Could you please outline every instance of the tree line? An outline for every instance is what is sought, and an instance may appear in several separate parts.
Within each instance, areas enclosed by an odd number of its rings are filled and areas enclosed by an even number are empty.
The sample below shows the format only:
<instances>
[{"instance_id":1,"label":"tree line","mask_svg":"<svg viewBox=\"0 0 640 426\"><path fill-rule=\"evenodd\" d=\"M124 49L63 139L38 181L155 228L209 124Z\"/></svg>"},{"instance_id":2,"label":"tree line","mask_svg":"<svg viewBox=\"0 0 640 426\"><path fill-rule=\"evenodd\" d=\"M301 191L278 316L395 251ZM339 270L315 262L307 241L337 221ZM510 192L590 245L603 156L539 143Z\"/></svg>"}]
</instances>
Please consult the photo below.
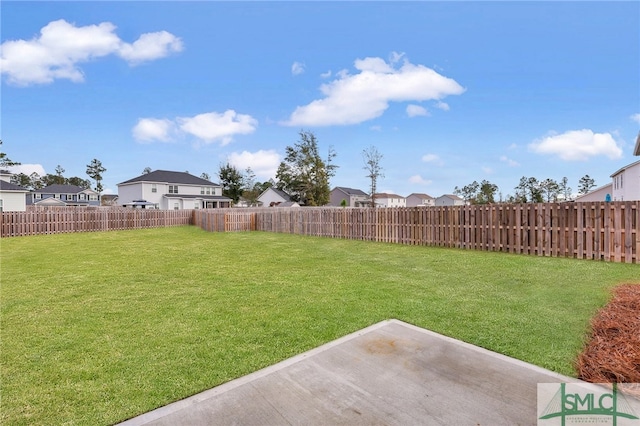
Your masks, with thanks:
<instances>
[{"instance_id":1,"label":"tree line","mask_svg":"<svg viewBox=\"0 0 640 426\"><path fill-rule=\"evenodd\" d=\"M231 198L235 205L243 198L249 205L257 205L257 199L262 192L271 187L286 192L292 200L306 206L322 206L330 203L330 180L339 166L334 163L336 153L331 145L325 158L321 156L316 135L310 131L300 130L298 141L286 147L284 160L279 164L275 178L262 182L257 181L255 174L250 167L242 171L228 162L220 164L217 174L225 196ZM523 176L514 190L514 195L509 195L504 199L497 185L485 180L479 182L475 181L462 187L455 186L453 193L471 204L487 204L499 202L516 203L556 202L561 200L570 201L573 196L572 188L568 186L568 177L563 177L559 182L549 178L542 180L532 177ZM29 177L23 173L13 176L12 182L28 189L36 190L54 184L74 185L83 188L91 188L91 181L78 177L65 177L63 168L58 164L54 173L41 176L33 172ZM366 176L369 181L369 193L371 197L371 205L375 205L375 197L378 180L384 177L381 163L383 156L374 145L362 151ZM87 166L87 175L96 182L95 189L98 193L102 192L102 175L106 170L98 159L94 159ZM578 194L583 195L595 187L595 180L586 174L578 181ZM20 164L9 159L5 153L0 152L0 166L11 166ZM203 172L200 177L211 181L209 174ZM151 168L145 167L143 174L151 172Z\"/></svg>"},{"instance_id":2,"label":"tree line","mask_svg":"<svg viewBox=\"0 0 640 426\"><path fill-rule=\"evenodd\" d=\"M510 195L503 199L498 186L484 179L479 183L475 181L460 188L456 186L454 190L454 194L459 196L469 203L474 204L488 204L497 202L516 203L537 203L548 202L569 201L573 199L573 194L572 189L568 184L568 178L564 177L558 182L553 179L548 178L541 180L534 177L529 177L523 176L514 190L514 195ZM586 175L579 179L578 186L578 194L581 195L588 193L591 189L595 187L595 180L588 175Z\"/></svg>"}]
</instances>

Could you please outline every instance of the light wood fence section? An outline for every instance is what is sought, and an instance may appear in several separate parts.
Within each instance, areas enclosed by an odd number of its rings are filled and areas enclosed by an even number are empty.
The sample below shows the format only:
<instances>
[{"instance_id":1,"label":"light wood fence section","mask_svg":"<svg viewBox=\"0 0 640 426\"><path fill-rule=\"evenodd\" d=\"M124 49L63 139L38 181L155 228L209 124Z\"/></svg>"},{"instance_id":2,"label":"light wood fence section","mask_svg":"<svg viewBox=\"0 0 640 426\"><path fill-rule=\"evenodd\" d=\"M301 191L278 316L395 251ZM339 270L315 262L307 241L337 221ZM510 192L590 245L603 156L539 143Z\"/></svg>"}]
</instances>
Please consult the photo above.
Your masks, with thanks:
<instances>
[{"instance_id":1,"label":"light wood fence section","mask_svg":"<svg viewBox=\"0 0 640 426\"><path fill-rule=\"evenodd\" d=\"M0 226L0 237L8 237L79 232L122 230L187 225L192 224L192 210L155 210L123 208L81 207L47 207L45 208L33 209L23 212L2 212Z\"/></svg>"},{"instance_id":2,"label":"light wood fence section","mask_svg":"<svg viewBox=\"0 0 640 426\"><path fill-rule=\"evenodd\" d=\"M536 204L503 204L468 206L396 208L274 208L249 209L155 210L112 208L51 208L21 212L5 212L1 214L0 235L4 237L43 234L149 228L192 224L213 232L246 231L263 231L414 245L423 245L546 256L604 260L614 262L639 263L640 235L640 201L623 202L544 203Z\"/></svg>"},{"instance_id":3,"label":"light wood fence section","mask_svg":"<svg viewBox=\"0 0 640 426\"><path fill-rule=\"evenodd\" d=\"M396 208L284 208L203 210L194 212L194 224L210 231L251 230L417 245L425 245L489 251L496 251L543 256L595 259L615 262L638 263L638 253L640 246L640 201L607 203L601 202L479 205L469 206Z\"/></svg>"}]
</instances>

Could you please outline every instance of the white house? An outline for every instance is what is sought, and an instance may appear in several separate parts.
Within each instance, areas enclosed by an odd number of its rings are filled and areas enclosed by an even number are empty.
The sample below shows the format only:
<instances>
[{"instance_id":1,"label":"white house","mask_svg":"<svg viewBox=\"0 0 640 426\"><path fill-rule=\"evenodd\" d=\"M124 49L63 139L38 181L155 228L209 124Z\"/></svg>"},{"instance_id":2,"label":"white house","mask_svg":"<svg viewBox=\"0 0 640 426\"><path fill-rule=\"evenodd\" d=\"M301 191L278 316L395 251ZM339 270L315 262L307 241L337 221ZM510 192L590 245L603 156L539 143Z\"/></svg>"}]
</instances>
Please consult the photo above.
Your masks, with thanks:
<instances>
[{"instance_id":1,"label":"white house","mask_svg":"<svg viewBox=\"0 0 640 426\"><path fill-rule=\"evenodd\" d=\"M576 197L574 201L577 202L605 201L606 201L608 195L611 200L612 198L612 191L613 183L608 184L604 185L595 189L591 191L586 194Z\"/></svg>"},{"instance_id":2,"label":"white house","mask_svg":"<svg viewBox=\"0 0 640 426\"><path fill-rule=\"evenodd\" d=\"M636 161L620 169L611 175L612 181L612 186L611 201L631 201L640 200L640 161Z\"/></svg>"},{"instance_id":3,"label":"white house","mask_svg":"<svg viewBox=\"0 0 640 426\"><path fill-rule=\"evenodd\" d=\"M285 192L276 188L269 187L259 195L257 199L261 206L266 207L272 207L282 203L287 203L292 201L290 196Z\"/></svg>"},{"instance_id":4,"label":"white house","mask_svg":"<svg viewBox=\"0 0 640 426\"><path fill-rule=\"evenodd\" d=\"M118 184L118 201L120 205L141 208L156 208L164 210L170 210L218 208L230 207L231 199L222 195L222 186L205 179L183 172L156 170Z\"/></svg>"},{"instance_id":5,"label":"white house","mask_svg":"<svg viewBox=\"0 0 640 426\"><path fill-rule=\"evenodd\" d=\"M445 194L435 199L435 206L457 206L466 204L464 200L456 195L452 194Z\"/></svg>"},{"instance_id":6,"label":"white house","mask_svg":"<svg viewBox=\"0 0 640 426\"><path fill-rule=\"evenodd\" d=\"M26 211L26 195L29 191L21 186L13 184L10 181L12 174L5 170L0 170L0 212L5 211Z\"/></svg>"},{"instance_id":7,"label":"white house","mask_svg":"<svg viewBox=\"0 0 640 426\"><path fill-rule=\"evenodd\" d=\"M427 207L435 205L435 198L427 194L421 193L413 193L406 197L406 207Z\"/></svg>"},{"instance_id":8,"label":"white house","mask_svg":"<svg viewBox=\"0 0 640 426\"><path fill-rule=\"evenodd\" d=\"M375 202L377 207L406 207L406 199L400 195L389 193L376 193L375 196Z\"/></svg>"},{"instance_id":9,"label":"white house","mask_svg":"<svg viewBox=\"0 0 640 426\"><path fill-rule=\"evenodd\" d=\"M369 207L371 201L369 196L361 190L357 189L342 187L335 187L330 193L330 206L341 206L344 199L347 207Z\"/></svg>"}]
</instances>

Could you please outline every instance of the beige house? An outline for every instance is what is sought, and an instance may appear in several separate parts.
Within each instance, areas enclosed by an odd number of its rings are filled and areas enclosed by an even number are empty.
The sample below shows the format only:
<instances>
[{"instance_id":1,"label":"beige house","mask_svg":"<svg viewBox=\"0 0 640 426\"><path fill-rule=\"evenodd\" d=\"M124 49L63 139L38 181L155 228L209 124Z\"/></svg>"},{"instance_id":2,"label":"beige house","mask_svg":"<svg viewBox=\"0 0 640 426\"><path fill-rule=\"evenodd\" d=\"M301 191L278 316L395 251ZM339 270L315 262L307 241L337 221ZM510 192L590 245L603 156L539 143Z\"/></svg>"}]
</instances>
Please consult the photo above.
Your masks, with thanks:
<instances>
[{"instance_id":1,"label":"beige house","mask_svg":"<svg viewBox=\"0 0 640 426\"><path fill-rule=\"evenodd\" d=\"M347 207L369 207L371 201L369 196L361 190L357 189L342 187L335 187L330 194L330 206L341 206L344 199Z\"/></svg>"},{"instance_id":2,"label":"beige house","mask_svg":"<svg viewBox=\"0 0 640 426\"><path fill-rule=\"evenodd\" d=\"M427 194L421 193L413 193L406 197L406 207L426 207L435 206L435 198Z\"/></svg>"}]
</instances>

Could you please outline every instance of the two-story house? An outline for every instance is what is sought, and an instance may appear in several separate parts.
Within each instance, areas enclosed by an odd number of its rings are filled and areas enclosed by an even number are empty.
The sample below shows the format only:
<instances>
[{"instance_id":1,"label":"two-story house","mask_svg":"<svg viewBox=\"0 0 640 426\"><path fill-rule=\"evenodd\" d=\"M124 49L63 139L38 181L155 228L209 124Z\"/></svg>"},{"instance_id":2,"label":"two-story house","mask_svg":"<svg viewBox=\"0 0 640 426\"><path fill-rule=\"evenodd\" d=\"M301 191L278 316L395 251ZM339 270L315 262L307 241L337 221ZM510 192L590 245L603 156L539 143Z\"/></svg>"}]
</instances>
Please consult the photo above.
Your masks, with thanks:
<instances>
[{"instance_id":1,"label":"two-story house","mask_svg":"<svg viewBox=\"0 0 640 426\"><path fill-rule=\"evenodd\" d=\"M5 170L0 170L0 212L5 211L26 211L26 200L25 196L29 191L21 186L11 183L11 178L13 174Z\"/></svg>"},{"instance_id":2,"label":"two-story house","mask_svg":"<svg viewBox=\"0 0 640 426\"><path fill-rule=\"evenodd\" d=\"M118 184L118 204L125 206L142 206L166 210L225 208L231 206L231 199L222 195L222 186L205 179L183 172L160 170L156 170Z\"/></svg>"},{"instance_id":3,"label":"two-story house","mask_svg":"<svg viewBox=\"0 0 640 426\"><path fill-rule=\"evenodd\" d=\"M631 201L640 200L640 161L636 161L618 170L611 175L612 181L612 188L611 201Z\"/></svg>"},{"instance_id":4,"label":"two-story house","mask_svg":"<svg viewBox=\"0 0 640 426\"><path fill-rule=\"evenodd\" d=\"M406 207L406 199L400 195L389 193L375 193L375 199L376 207Z\"/></svg>"},{"instance_id":5,"label":"two-story house","mask_svg":"<svg viewBox=\"0 0 640 426\"><path fill-rule=\"evenodd\" d=\"M435 198L427 194L421 193L413 193L406 197L406 207L429 207L435 205Z\"/></svg>"},{"instance_id":6,"label":"two-story house","mask_svg":"<svg viewBox=\"0 0 640 426\"><path fill-rule=\"evenodd\" d=\"M89 188L83 188L79 186L71 185L54 184L46 187L32 191L27 195L26 202L27 205L45 206L100 206L101 204L99 193Z\"/></svg>"},{"instance_id":7,"label":"two-story house","mask_svg":"<svg viewBox=\"0 0 640 426\"><path fill-rule=\"evenodd\" d=\"M456 206L465 205L466 203L463 199L456 195L452 194L445 194L435 199L435 206Z\"/></svg>"},{"instance_id":8,"label":"two-story house","mask_svg":"<svg viewBox=\"0 0 640 426\"><path fill-rule=\"evenodd\" d=\"M335 187L330 193L330 206L342 206L344 201L347 207L369 207L371 202L369 195L361 190L357 189L342 187Z\"/></svg>"}]
</instances>

